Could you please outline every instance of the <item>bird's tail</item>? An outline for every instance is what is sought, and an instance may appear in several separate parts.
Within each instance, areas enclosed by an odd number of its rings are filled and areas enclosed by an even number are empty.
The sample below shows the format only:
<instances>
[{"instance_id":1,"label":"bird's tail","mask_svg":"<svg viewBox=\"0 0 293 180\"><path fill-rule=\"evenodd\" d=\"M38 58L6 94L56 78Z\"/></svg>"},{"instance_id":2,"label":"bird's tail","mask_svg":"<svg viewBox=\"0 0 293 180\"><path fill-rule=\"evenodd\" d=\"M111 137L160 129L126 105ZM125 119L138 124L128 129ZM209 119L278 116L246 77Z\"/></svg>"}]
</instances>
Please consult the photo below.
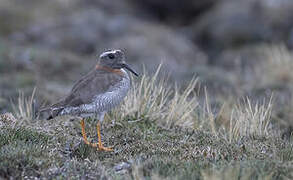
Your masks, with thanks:
<instances>
[{"instance_id":1,"label":"bird's tail","mask_svg":"<svg viewBox=\"0 0 293 180\"><path fill-rule=\"evenodd\" d=\"M57 108L53 107L49 107L41 109L38 112L37 117L41 117L47 120L48 120L52 119L59 115L59 113L65 108L61 107Z\"/></svg>"},{"instance_id":2,"label":"bird's tail","mask_svg":"<svg viewBox=\"0 0 293 180\"><path fill-rule=\"evenodd\" d=\"M63 99L58 102L54 104L49 106L49 107L42 108L38 111L39 113L38 112L38 117L42 117L44 119L49 120L54 118L60 114L60 113L64 108L64 101Z\"/></svg>"}]
</instances>

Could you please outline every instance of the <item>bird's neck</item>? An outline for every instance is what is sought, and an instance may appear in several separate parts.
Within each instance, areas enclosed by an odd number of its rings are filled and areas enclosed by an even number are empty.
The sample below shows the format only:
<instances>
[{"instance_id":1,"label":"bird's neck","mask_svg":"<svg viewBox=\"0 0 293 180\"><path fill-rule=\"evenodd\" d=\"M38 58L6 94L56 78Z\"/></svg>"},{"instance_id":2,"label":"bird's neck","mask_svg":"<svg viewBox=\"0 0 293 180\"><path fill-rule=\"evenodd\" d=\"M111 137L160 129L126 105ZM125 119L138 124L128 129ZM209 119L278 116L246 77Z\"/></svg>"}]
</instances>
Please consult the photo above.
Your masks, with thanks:
<instances>
[{"instance_id":1,"label":"bird's neck","mask_svg":"<svg viewBox=\"0 0 293 180\"><path fill-rule=\"evenodd\" d=\"M120 69L115 69L105 66L98 64L95 66L96 71L97 70L103 70L108 72L115 73L122 76L123 75L124 75L123 71Z\"/></svg>"}]
</instances>

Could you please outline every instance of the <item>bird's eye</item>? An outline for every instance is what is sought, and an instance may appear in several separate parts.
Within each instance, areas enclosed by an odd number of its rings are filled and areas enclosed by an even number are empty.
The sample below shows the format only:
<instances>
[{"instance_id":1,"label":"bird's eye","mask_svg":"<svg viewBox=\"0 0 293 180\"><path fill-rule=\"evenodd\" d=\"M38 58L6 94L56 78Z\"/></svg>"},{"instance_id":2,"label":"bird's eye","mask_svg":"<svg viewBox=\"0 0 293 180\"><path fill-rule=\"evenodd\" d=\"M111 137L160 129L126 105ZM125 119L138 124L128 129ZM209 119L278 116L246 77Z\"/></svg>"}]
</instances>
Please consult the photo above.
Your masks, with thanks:
<instances>
[{"instance_id":1,"label":"bird's eye","mask_svg":"<svg viewBox=\"0 0 293 180\"><path fill-rule=\"evenodd\" d=\"M112 54L108 54L108 58L110 59L114 59L115 57L115 55L111 53Z\"/></svg>"}]
</instances>

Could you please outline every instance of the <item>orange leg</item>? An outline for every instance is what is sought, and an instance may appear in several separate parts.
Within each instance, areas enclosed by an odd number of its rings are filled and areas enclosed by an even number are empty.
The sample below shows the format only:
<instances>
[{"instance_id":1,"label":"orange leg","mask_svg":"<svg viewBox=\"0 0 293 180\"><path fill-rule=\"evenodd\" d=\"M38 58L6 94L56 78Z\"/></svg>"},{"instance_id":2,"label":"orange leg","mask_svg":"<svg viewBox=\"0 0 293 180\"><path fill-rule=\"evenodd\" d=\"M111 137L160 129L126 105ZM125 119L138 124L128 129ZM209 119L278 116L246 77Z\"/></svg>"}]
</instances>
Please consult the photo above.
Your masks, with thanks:
<instances>
[{"instance_id":1,"label":"orange leg","mask_svg":"<svg viewBox=\"0 0 293 180\"><path fill-rule=\"evenodd\" d=\"M88 145L92 146L93 147L97 147L97 144L93 143L90 143L87 139L86 133L85 130L85 125L84 120L83 118L80 122L82 130L82 134L84 142Z\"/></svg>"},{"instance_id":2,"label":"orange leg","mask_svg":"<svg viewBox=\"0 0 293 180\"><path fill-rule=\"evenodd\" d=\"M87 138L85 130L85 125L84 120L83 118L80 122L82 130L82 134L84 142L88 145L92 146L93 147L98 147L98 150L107 151L114 151L110 148L104 147L102 144L101 138L100 127L101 126L99 121L98 123L97 126L98 141L98 145L97 143L92 143L87 140Z\"/></svg>"},{"instance_id":3,"label":"orange leg","mask_svg":"<svg viewBox=\"0 0 293 180\"><path fill-rule=\"evenodd\" d=\"M100 129L101 125L100 121L98 121L97 126L98 141L98 150L109 151L113 151L113 149L105 147L102 145L101 136Z\"/></svg>"}]
</instances>

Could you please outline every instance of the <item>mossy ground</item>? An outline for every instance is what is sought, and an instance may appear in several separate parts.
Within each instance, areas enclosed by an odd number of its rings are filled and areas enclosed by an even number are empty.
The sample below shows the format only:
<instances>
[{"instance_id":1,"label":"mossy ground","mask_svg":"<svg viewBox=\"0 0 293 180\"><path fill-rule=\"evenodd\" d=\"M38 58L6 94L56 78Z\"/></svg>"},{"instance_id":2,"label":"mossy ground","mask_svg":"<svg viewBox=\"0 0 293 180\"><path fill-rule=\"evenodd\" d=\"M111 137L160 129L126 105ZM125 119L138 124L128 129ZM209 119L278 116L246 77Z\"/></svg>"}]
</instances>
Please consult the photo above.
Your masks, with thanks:
<instances>
[{"instance_id":1,"label":"mossy ground","mask_svg":"<svg viewBox=\"0 0 293 180\"><path fill-rule=\"evenodd\" d=\"M112 123L107 119L103 124L102 135L105 146L114 146L114 152L101 152L83 143L78 119L70 117L60 117L50 121L42 120L32 120L14 124L5 123L0 132L0 176L4 178L31 178L35 177L52 179L69 178L78 179L82 178L95 179L139 179L143 178L150 179L164 178L169 179L209 179L215 177L219 179L261 179L265 178L272 179L292 179L293 164L292 166L293 155L292 142L285 141L279 138L265 137L260 138L256 137L244 138L237 142L230 143L222 137L216 136L209 132L177 127L167 129L148 119L143 119L136 121L125 119L118 123ZM95 142L97 138L95 128L95 120L90 118L86 124L89 139Z\"/></svg>"}]
</instances>

